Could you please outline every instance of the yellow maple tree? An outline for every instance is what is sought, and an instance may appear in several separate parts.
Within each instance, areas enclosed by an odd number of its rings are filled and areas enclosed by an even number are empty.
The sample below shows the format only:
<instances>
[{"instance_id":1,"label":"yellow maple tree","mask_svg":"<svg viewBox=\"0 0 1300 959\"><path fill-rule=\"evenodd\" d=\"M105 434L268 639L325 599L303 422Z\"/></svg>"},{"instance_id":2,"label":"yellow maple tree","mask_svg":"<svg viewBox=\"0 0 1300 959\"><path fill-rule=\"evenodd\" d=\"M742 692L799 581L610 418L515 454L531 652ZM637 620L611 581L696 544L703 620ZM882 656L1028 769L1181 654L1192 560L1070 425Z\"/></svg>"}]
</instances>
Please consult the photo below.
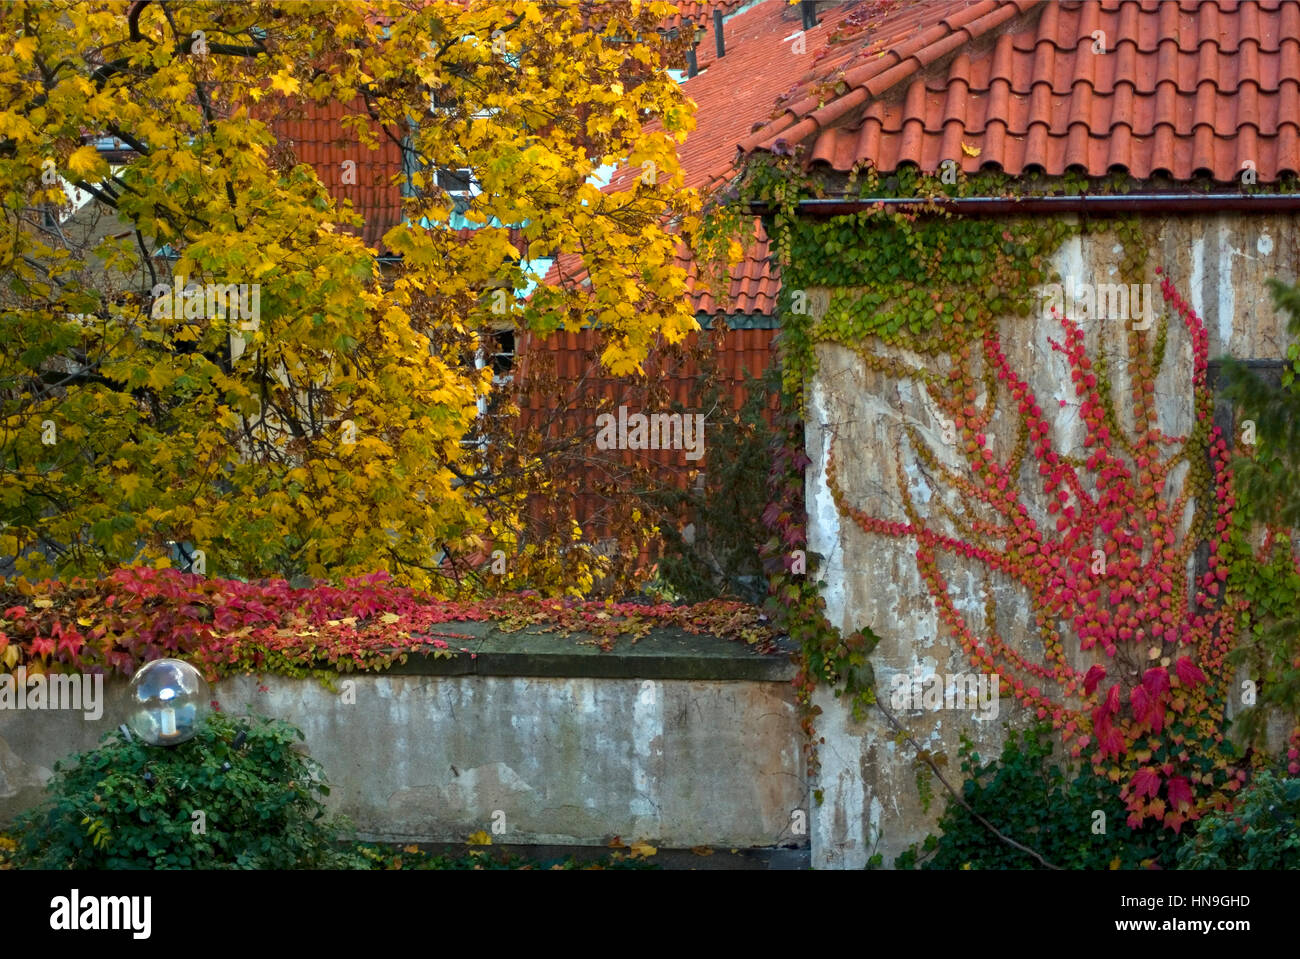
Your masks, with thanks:
<instances>
[{"instance_id":1,"label":"yellow maple tree","mask_svg":"<svg viewBox=\"0 0 1300 959\"><path fill-rule=\"evenodd\" d=\"M491 517L471 492L472 450L466 443L493 378L446 344L506 325L541 334L597 322L604 336L603 363L612 374L635 373L656 341L679 342L696 327L674 245L696 225L700 201L683 187L675 150L692 124L690 104L665 70L669 42L656 30L673 5L647 2L247 2L43 2L0 5L0 264L7 281L0 293L0 559L28 577L96 573L126 563L164 564L178 555L209 574L246 578L291 572L335 579L385 569L404 583L438 589L440 557L513 526L501 514L522 504L497 502ZM402 220L382 240L401 262L386 271L357 234L359 217L333 199L314 170L276 140L274 118L292 104L348 104L344 127L362 155L384 136L400 141L405 157ZM585 282L548 284L533 260L581 256ZM594 185L601 171L625 163L653 172L617 191ZM466 171L475 188L457 203L439 183L440 170Z\"/></svg>"}]
</instances>

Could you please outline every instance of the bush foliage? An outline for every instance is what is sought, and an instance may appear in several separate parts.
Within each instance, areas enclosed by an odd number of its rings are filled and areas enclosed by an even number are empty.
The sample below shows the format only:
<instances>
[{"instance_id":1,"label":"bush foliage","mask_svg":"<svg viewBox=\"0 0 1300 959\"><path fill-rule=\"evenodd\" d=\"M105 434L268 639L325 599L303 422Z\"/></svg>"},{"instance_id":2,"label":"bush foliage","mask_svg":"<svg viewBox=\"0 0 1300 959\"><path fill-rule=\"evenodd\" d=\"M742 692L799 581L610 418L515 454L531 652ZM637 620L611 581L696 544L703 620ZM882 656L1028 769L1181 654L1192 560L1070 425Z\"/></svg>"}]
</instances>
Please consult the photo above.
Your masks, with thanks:
<instances>
[{"instance_id":1,"label":"bush foliage","mask_svg":"<svg viewBox=\"0 0 1300 959\"><path fill-rule=\"evenodd\" d=\"M19 837L12 863L17 867L56 869L278 869L339 867L346 864L336 847L338 825L326 819L323 799L330 792L318 764L295 748L303 733L282 720L236 719L217 713L210 715L192 740L172 748L157 748L113 732L98 747L57 763L45 805L21 815L14 830Z\"/></svg>"},{"instance_id":2,"label":"bush foliage","mask_svg":"<svg viewBox=\"0 0 1300 959\"><path fill-rule=\"evenodd\" d=\"M1039 724L1022 733L1010 732L1000 758L984 763L964 736L961 749L961 769L968 777L962 787L963 798L973 810L1003 833L1039 853L1048 863L1064 869L1129 869L1171 865L1171 854L1181 840L1179 835L1150 822L1138 830L1126 825L1127 812L1117 788L1084 764L1080 770L1054 762L1049 724ZM941 837L932 836L896 859L898 868L949 869L1023 869L1042 868L1034 858L999 839L965 807L952 800L940 821Z\"/></svg>"}]
</instances>

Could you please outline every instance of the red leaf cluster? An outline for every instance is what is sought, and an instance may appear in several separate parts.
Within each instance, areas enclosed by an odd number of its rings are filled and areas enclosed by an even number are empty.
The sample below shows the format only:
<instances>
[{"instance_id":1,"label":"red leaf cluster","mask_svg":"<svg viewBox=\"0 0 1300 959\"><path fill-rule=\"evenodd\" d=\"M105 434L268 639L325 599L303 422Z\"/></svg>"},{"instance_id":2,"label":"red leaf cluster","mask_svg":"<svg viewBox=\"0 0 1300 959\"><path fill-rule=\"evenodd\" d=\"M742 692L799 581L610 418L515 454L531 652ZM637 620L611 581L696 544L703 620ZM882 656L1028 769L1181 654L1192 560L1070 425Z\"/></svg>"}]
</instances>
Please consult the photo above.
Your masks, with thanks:
<instances>
[{"instance_id":1,"label":"red leaf cluster","mask_svg":"<svg viewBox=\"0 0 1300 959\"><path fill-rule=\"evenodd\" d=\"M8 606L0 620L0 654L13 645L21 655L7 667L60 671L99 671L129 675L149 660L175 656L191 661L213 679L232 673L261 672L297 675L320 669L342 672L383 669L415 652L454 656L471 636L443 629L444 624L491 621L506 632L537 625L550 632L591 634L605 650L622 636L634 641L652 628L675 626L692 633L716 635L747 642L761 652L773 651L775 636L757 609L739 603L716 601L689 606L652 606L544 598L526 594L465 602L443 601L394 584L384 572L334 585L297 588L280 579L246 582L140 567L123 568L96 582L0 583L0 606Z\"/></svg>"}]
</instances>

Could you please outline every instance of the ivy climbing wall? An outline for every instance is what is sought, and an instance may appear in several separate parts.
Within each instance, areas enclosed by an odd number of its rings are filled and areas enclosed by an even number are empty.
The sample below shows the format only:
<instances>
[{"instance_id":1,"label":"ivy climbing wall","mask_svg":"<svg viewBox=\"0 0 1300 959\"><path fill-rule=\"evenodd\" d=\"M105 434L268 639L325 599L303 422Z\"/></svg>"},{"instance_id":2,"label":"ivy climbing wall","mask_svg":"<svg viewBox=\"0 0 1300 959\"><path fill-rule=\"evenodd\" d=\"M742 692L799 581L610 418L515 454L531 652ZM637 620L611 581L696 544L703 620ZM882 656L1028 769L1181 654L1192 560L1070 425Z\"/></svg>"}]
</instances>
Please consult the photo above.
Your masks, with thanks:
<instances>
[{"instance_id":1,"label":"ivy climbing wall","mask_svg":"<svg viewBox=\"0 0 1300 959\"><path fill-rule=\"evenodd\" d=\"M958 748L963 735L987 758L999 752L1006 727L1045 717L1092 739L1083 756L1105 739L1108 718L1069 711L1085 694L1063 678L1106 659L1077 634L1088 619L1043 618L1042 606L1005 568L1022 566L1062 544L1076 499L1062 475L1091 476L1108 446L1131 453L1133 475L1156 491L1129 529L1118 523L1119 552L1075 550L1085 566L1119 560L1125 533L1167 538L1172 593L1188 601L1178 640L1152 646L1148 684L1172 677L1174 704L1204 688L1204 727L1180 729L1173 742L1191 741L1234 713L1233 685L1216 646L1231 629L1213 617L1214 596L1196 593L1222 519L1225 453L1212 433L1213 394L1197 378L1198 365L1226 354L1249 359L1280 359L1288 341L1264 283L1271 277L1294 283L1300 263L1292 216L1224 215L1101 220L908 222L901 231L843 228L828 250L826 228L790 230L786 287L792 356L802 357L805 426L807 538L828 626L844 637L865 629L879 639L870 655L872 690L837 696L834 682L810 691L818 743L810 808L814 867L860 868L877 852L885 864L933 831L947 797L933 771L960 787ZM977 501L970 463L986 450L1011 468L1000 476L1046 541L989 534L999 517ZM985 665L958 636L963 628L1003 659L1025 664L1026 686L980 700L975 682ZM1183 786L1171 781L1156 806L1133 800L1134 815L1178 819ZM1222 763L1186 788L1202 793L1232 785L1233 768ZM1014 554L964 554L956 543L1004 543ZM1121 282L1141 303L1137 318L1111 298ZM1117 592L1091 607L1117 616L1126 597ZM906 528L928 527L951 540L923 543ZM1112 419L1088 399L1095 388L1111 401ZM880 253L896 241L912 248L891 260ZM1123 842L1121 822L1096 841ZM1050 307L1079 322L1073 336ZM1133 774L1116 758L1116 782ZM924 696L937 682L943 702Z\"/></svg>"}]
</instances>

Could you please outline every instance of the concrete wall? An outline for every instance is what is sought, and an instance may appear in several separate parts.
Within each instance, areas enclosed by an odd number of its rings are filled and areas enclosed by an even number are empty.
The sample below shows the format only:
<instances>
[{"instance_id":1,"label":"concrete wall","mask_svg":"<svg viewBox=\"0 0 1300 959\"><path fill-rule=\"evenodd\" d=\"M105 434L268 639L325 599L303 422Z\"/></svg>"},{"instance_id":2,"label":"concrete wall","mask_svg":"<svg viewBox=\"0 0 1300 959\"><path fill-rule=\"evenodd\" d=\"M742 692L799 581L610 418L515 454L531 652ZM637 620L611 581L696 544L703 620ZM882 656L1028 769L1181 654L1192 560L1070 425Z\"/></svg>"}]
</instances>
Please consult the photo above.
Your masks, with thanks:
<instances>
[{"instance_id":1,"label":"concrete wall","mask_svg":"<svg viewBox=\"0 0 1300 959\"><path fill-rule=\"evenodd\" d=\"M221 681L213 692L227 713L255 712L288 720L303 729L311 755L321 762L332 787L331 809L348 815L366 838L400 841L454 842L480 829L492 832L494 812L501 811L507 831L494 837L498 843L605 844L614 835L670 847L709 845L748 847L807 843L807 836L791 834L792 810L808 808L798 723L789 682L378 674L357 676L354 705L312 680L245 677ZM121 721L122 683L107 688L109 707L98 723L71 712L0 711L0 823L39 801L55 760L91 746Z\"/></svg>"},{"instance_id":2,"label":"concrete wall","mask_svg":"<svg viewBox=\"0 0 1300 959\"><path fill-rule=\"evenodd\" d=\"M957 453L942 443L943 429L921 385L868 370L858 353L826 343L818 348L819 369L809 389L810 412L806 426L809 550L825 557L821 571L830 622L847 632L868 625L883 639L873 657L878 691L886 695L898 671L953 674L972 670L957 641L942 629L927 588L915 568L915 543L870 536L838 513L827 486L825 470L830 441L835 443L838 480L853 505L872 515L903 522L895 468L901 445L906 482L923 515L935 516L933 494L902 431L911 422L942 461L957 467ZM1300 253L1293 216L1175 217L1148 223L1148 280L1159 306L1164 306L1153 269L1161 265L1204 320L1210 335L1210 359L1228 353L1244 358L1281 358L1286 350L1285 322L1273 312L1264 280L1274 276L1293 283L1300 265ZM820 718L823 806L813 808L812 866L861 868L874 850L882 853L887 866L908 846L934 831L946 797L938 783L929 814L921 808L911 745L896 745L894 733L874 711L866 722L854 722L844 704L823 690L817 696ZM1061 327L1036 311L1030 316L1001 320L1002 343L1013 368L1029 379L1049 419L1055 419L1054 448L1077 453L1085 437L1064 359L1049 348L1048 337L1061 338ZM963 730L988 758L1000 752L1005 723L1023 724L1027 718L1015 700L1003 697L998 718L981 720L967 710L911 710L900 716L922 746L947 757L951 782L959 787L958 741ZM1175 315L1156 388L1161 429L1184 434L1192 424L1190 339ZM1090 284L1117 283L1122 249L1116 236L1094 221L1093 232L1065 243L1052 262L1059 275ZM993 579L999 631L1019 649L1032 651L1028 602L1011 584ZM1125 325L1117 320L1095 320L1085 325L1091 357L1102 351L1110 358L1115 398L1123 401L1129 381L1123 365ZM981 625L985 601L978 565L940 564L957 604L972 625ZM993 428L995 450L1008 450L1010 418L999 412ZM885 353L919 365L921 357ZM1027 291L1037 304L1040 291Z\"/></svg>"}]
</instances>

